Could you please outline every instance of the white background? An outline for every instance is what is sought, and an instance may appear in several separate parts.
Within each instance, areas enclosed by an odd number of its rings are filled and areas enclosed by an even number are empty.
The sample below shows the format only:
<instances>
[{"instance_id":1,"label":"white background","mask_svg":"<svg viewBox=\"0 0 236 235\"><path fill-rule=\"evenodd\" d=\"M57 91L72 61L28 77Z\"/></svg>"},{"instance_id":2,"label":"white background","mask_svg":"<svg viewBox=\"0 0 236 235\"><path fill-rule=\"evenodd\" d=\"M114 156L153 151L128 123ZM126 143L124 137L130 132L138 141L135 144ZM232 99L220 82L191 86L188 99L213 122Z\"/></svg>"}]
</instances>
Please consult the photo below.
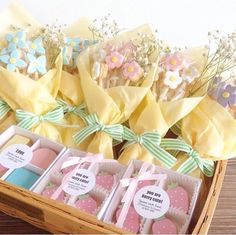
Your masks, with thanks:
<instances>
[{"instance_id":1,"label":"white background","mask_svg":"<svg viewBox=\"0 0 236 235\"><path fill-rule=\"evenodd\" d=\"M154 29L158 29L159 33L159 37L176 46L189 46L203 44L207 41L207 32L216 29L218 29L226 33L232 31L236 28L236 0L19 0L15 2L18 2L28 10L39 20L43 23L54 22L56 18L61 22L69 24L75 20L82 16L87 16L93 18L99 18L110 12L122 28L127 28L135 26L145 23L151 24ZM13 1L7 0L0 0L0 11L4 8Z\"/></svg>"}]
</instances>

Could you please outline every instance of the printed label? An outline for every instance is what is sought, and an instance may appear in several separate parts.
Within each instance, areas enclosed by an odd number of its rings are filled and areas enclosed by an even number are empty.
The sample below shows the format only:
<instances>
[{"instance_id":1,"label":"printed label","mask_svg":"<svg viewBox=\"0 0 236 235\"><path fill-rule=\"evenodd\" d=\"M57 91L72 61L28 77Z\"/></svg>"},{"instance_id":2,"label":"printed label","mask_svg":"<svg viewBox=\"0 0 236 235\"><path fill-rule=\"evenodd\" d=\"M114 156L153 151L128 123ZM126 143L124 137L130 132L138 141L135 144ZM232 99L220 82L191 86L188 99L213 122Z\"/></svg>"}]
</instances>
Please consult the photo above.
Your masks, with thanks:
<instances>
[{"instance_id":1,"label":"printed label","mask_svg":"<svg viewBox=\"0 0 236 235\"><path fill-rule=\"evenodd\" d=\"M31 160L33 155L33 153L30 147L24 144L15 144L10 146L9 146L0 153L0 163L6 168L14 169L23 167L28 164Z\"/></svg>"},{"instance_id":2,"label":"printed label","mask_svg":"<svg viewBox=\"0 0 236 235\"><path fill-rule=\"evenodd\" d=\"M76 196L82 195L87 193L93 189L96 183L96 180L94 174L90 171L86 169L78 169L72 176L65 180L65 184L63 188L63 190L67 193L71 195Z\"/></svg>"},{"instance_id":3,"label":"printed label","mask_svg":"<svg viewBox=\"0 0 236 235\"><path fill-rule=\"evenodd\" d=\"M156 219L162 216L168 211L170 203L169 197L167 193L161 188L157 186L147 186L142 188L136 193L133 201L134 207L138 214L145 218L152 219Z\"/></svg>"}]
</instances>

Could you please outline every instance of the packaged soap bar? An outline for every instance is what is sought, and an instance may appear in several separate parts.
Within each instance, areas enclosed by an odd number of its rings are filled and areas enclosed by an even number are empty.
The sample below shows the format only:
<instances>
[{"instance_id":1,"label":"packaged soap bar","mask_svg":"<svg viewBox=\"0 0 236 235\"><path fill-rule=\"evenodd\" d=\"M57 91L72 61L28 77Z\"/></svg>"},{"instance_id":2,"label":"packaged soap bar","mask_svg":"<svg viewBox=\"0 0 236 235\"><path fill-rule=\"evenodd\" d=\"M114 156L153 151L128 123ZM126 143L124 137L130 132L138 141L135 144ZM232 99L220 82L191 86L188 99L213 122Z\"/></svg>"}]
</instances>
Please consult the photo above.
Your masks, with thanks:
<instances>
[{"instance_id":1,"label":"packaged soap bar","mask_svg":"<svg viewBox=\"0 0 236 235\"><path fill-rule=\"evenodd\" d=\"M104 212L110 197L114 192L117 185L125 170L125 167L116 161L104 159L101 154L92 154L72 149L68 149L64 154L54 165L48 172L39 184L35 187L34 192L35 192L52 199L67 204L90 214L96 215L99 219Z\"/></svg>"},{"instance_id":2,"label":"packaged soap bar","mask_svg":"<svg viewBox=\"0 0 236 235\"><path fill-rule=\"evenodd\" d=\"M1 179L9 183L28 189L32 190L36 184L40 181L45 173L50 167L57 157L60 157L61 153L65 151L64 146L55 143L45 138L43 138L24 129L20 128L16 126L12 126L0 135L0 146L1 150L0 155L0 173Z\"/></svg>"},{"instance_id":3,"label":"packaged soap bar","mask_svg":"<svg viewBox=\"0 0 236 235\"><path fill-rule=\"evenodd\" d=\"M17 135L15 135L11 138L4 144L0 147L0 152L2 151L9 146L15 144L25 144L30 146L31 144L31 140L28 138L23 136ZM6 168L0 164L0 177L2 177L8 170L8 168Z\"/></svg>"},{"instance_id":4,"label":"packaged soap bar","mask_svg":"<svg viewBox=\"0 0 236 235\"><path fill-rule=\"evenodd\" d=\"M104 216L103 220L108 223L112 223L117 226L122 228L127 231L134 233L147 234L181 234L186 233L195 207L201 183L199 179L186 175L179 174L171 170L166 170L166 169L136 160L131 160L125 173L116 191ZM137 166L141 166L139 171L137 171Z\"/></svg>"}]
</instances>

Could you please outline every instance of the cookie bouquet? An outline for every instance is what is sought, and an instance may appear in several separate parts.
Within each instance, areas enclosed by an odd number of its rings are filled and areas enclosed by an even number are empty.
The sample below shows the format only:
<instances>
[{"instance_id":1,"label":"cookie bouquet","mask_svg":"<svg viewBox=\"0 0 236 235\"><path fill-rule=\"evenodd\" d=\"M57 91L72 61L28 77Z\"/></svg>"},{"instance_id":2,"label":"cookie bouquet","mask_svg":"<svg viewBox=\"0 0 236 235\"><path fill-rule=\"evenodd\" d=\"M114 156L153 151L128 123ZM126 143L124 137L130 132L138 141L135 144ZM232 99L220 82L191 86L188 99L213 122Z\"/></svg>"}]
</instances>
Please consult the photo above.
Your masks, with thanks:
<instances>
[{"instance_id":1,"label":"cookie bouquet","mask_svg":"<svg viewBox=\"0 0 236 235\"><path fill-rule=\"evenodd\" d=\"M82 18L70 26L63 28L63 34L64 42L62 48L63 65L62 68L61 81L59 91L57 98L57 102L63 109L65 114L64 118L67 124L67 125L76 126L77 128L69 127L59 127L63 143L70 147L76 147L76 146L72 138L73 134L75 134L78 128L84 126L83 117L87 114L86 107L84 103L84 98L83 93L81 88L79 75L76 63L76 60L79 54L88 46L93 42L87 38L92 38L89 29L90 21L84 18ZM80 146L81 149L84 149L83 145L86 145L82 143Z\"/></svg>"},{"instance_id":2,"label":"cookie bouquet","mask_svg":"<svg viewBox=\"0 0 236 235\"><path fill-rule=\"evenodd\" d=\"M86 151L93 152L99 152L103 153L105 157L113 157L113 139L117 142L122 141L123 128L120 124L127 121L131 115L141 102L151 87L156 73L156 67L157 55L155 45L155 38L152 32L148 26L144 25L131 31L120 33L112 39L100 43L89 48L78 57L78 66L82 88L89 115L86 119L87 126L74 135L75 142L79 143L89 136L93 135L92 139Z\"/></svg>"},{"instance_id":3,"label":"cookie bouquet","mask_svg":"<svg viewBox=\"0 0 236 235\"><path fill-rule=\"evenodd\" d=\"M75 143L72 137L78 130L79 127L84 127L84 117L88 114L86 104L85 104L83 92L80 83L80 78L78 69L77 64L77 57L88 47L97 43L104 41L105 39L113 36L112 32L118 31L118 27L116 23L111 21L110 16L108 15L100 19L96 19L92 21L86 18L82 18L77 21L71 25L64 28L63 32L64 36L64 46L62 47L63 63L63 67L61 79L61 83L57 100L59 105L63 107L65 114L65 119L68 125L73 126L69 128L60 128L62 137L63 143L70 147L78 147L84 150L88 147L87 146L90 141L90 137L81 142L79 145Z\"/></svg>"},{"instance_id":4,"label":"cookie bouquet","mask_svg":"<svg viewBox=\"0 0 236 235\"><path fill-rule=\"evenodd\" d=\"M8 106L15 113L16 121L19 126L30 129L39 134L49 137L54 140L61 141L60 135L56 128L51 123L60 121L63 117L63 112L61 108L57 108L56 98L60 84L61 74L62 60L60 52L56 46L58 41L49 36L51 31L48 27L42 27L23 10L18 6L13 4L6 11L2 13L2 17L8 17L10 20L3 20L3 30L1 32L2 44L1 42L0 69L0 81L1 85L0 89L1 105L2 109ZM10 122L6 119L2 125ZM13 119L13 116L10 114L9 118Z\"/></svg>"},{"instance_id":5,"label":"cookie bouquet","mask_svg":"<svg viewBox=\"0 0 236 235\"><path fill-rule=\"evenodd\" d=\"M235 95L235 87L234 83L235 77L235 32L231 33L227 36L221 36L218 31L209 33L209 44L204 55L206 62L199 78L193 84L190 90L190 95L204 95L204 97L198 105L173 128L173 131L179 136L179 140L176 140L175 147L180 151L177 155L178 161L175 169L183 173L191 173L198 177L202 174L212 177L214 165L213 161L228 159L235 156L235 141L234 132L236 123L234 110L236 102ZM188 147L186 146L181 149L180 145L184 146L184 142L193 147L194 151L188 152Z\"/></svg>"},{"instance_id":6,"label":"cookie bouquet","mask_svg":"<svg viewBox=\"0 0 236 235\"><path fill-rule=\"evenodd\" d=\"M202 96L196 97L188 97L188 91L195 79L199 76L200 72L204 65L205 61L203 56L204 48L200 47L185 50L171 49L164 45L161 41L156 45L159 49L160 57L158 64L158 69L155 78L149 91L142 103L140 105L134 112L129 119L129 128L125 128L124 137L127 142L124 146L123 151L119 157L119 161L126 164L128 163L130 159L136 159L163 165L163 166L172 167L176 159L163 151L163 157L160 155L162 138L165 136L170 128L194 109L203 98ZM154 144L153 140L148 136L156 136L156 140ZM153 142L153 147L147 145L148 142ZM155 148L155 154L153 154L153 148ZM160 151L156 151L158 147Z\"/></svg>"}]
</instances>

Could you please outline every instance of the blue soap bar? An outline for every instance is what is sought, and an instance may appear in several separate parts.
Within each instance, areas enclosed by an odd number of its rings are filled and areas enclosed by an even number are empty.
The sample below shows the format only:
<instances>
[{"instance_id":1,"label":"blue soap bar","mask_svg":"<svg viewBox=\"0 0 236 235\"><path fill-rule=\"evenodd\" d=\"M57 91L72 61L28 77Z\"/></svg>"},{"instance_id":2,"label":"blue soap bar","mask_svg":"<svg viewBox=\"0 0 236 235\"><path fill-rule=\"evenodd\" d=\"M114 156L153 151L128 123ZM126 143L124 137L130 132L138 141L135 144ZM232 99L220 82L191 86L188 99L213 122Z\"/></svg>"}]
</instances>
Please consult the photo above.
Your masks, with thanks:
<instances>
[{"instance_id":1,"label":"blue soap bar","mask_svg":"<svg viewBox=\"0 0 236 235\"><path fill-rule=\"evenodd\" d=\"M15 169L5 180L5 181L16 185L22 187L26 189L30 189L33 184L37 181L40 176L37 174L27 169L23 168L17 168L19 169Z\"/></svg>"}]
</instances>

